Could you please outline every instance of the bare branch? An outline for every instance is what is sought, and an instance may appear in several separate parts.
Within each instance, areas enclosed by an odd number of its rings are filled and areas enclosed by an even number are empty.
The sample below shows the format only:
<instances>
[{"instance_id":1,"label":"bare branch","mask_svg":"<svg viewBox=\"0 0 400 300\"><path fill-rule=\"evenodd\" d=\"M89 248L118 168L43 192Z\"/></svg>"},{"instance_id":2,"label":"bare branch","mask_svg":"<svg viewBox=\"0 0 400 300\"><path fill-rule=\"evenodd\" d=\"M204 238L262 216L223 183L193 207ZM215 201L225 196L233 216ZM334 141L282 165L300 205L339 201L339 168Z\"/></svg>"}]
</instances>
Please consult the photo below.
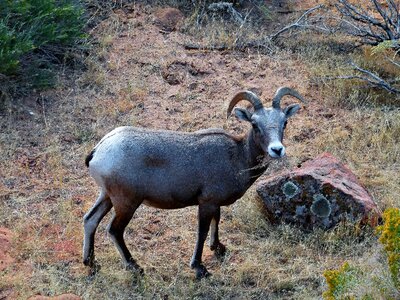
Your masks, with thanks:
<instances>
[{"instance_id":1,"label":"bare branch","mask_svg":"<svg viewBox=\"0 0 400 300\"><path fill-rule=\"evenodd\" d=\"M391 84L387 82L377 75L365 69L363 69L355 64L354 62L350 62L350 65L353 66L354 69L366 75L368 75L366 76L373 79L369 80L368 81L368 82L378 87L380 87L392 93L400 93L400 90L397 89L390 85Z\"/></svg>"},{"instance_id":2,"label":"bare branch","mask_svg":"<svg viewBox=\"0 0 400 300\"><path fill-rule=\"evenodd\" d=\"M373 1L376 8L379 13L384 21L387 29L387 32L390 37L390 39L394 39L394 37L392 33L389 28L389 26L393 26L393 22L392 21L388 16L387 12L384 10L382 8L381 4L374 0L375 1Z\"/></svg>"},{"instance_id":3,"label":"bare branch","mask_svg":"<svg viewBox=\"0 0 400 300\"><path fill-rule=\"evenodd\" d=\"M354 69L355 70L363 74L365 76L357 75L348 75L342 76L326 77L322 77L319 79L324 80L355 80L353 79L360 80L366 82L369 86L384 89L390 93L395 94L400 94L400 90L392 86L391 83L383 79L377 75L367 70L360 67L353 62L350 62L350 64ZM394 83L398 81L393 81Z\"/></svg>"},{"instance_id":4,"label":"bare branch","mask_svg":"<svg viewBox=\"0 0 400 300\"><path fill-rule=\"evenodd\" d=\"M400 64L396 58L400 51L400 3L390 0L386 0L384 5L380 0L369 0L356 4L347 0L336 0L335 6L340 15L326 15L331 21L330 26L334 22L339 29L354 37L360 37L363 44L374 45L379 45L379 49L393 48L394 52L393 59L386 58L394 67L399 68ZM353 74L342 76L319 78L323 80L357 80L366 84L371 87L383 89L392 94L400 94L399 77L393 76L390 78L383 78L378 74L370 70L363 68L353 62L349 63L353 70Z\"/></svg>"},{"instance_id":5,"label":"bare branch","mask_svg":"<svg viewBox=\"0 0 400 300\"><path fill-rule=\"evenodd\" d=\"M352 4L347 0L338 0L335 6L345 21L345 25L350 25L351 31L344 29L346 31L351 35L361 37L363 42L367 44L376 45L386 40L395 40L400 39L400 21L399 4L395 4L394 0L386 0L386 4L385 8L378 0L369 0L370 4L370 10L373 9L377 14L376 18L361 7L366 4L364 3L357 6Z\"/></svg>"},{"instance_id":6,"label":"bare branch","mask_svg":"<svg viewBox=\"0 0 400 300\"><path fill-rule=\"evenodd\" d=\"M266 40L260 39L262 40L257 40L251 41L241 42L237 40L234 45L235 46L229 46L224 44L206 45L197 44L191 43L186 43L181 45L187 50L211 51L227 51L235 49L235 50L239 51L243 51L243 52L249 49L252 49L263 50L269 53L274 51L273 50L269 45L268 40Z\"/></svg>"},{"instance_id":7,"label":"bare branch","mask_svg":"<svg viewBox=\"0 0 400 300\"><path fill-rule=\"evenodd\" d=\"M292 29L299 28L317 29L317 30L321 31L330 32L329 28L324 27L307 24L302 21L306 20L309 15L314 11L323 7L323 5L321 4L309 9L305 12L292 24L288 25L281 29L277 32L269 36L270 40L272 41L279 37L281 34Z\"/></svg>"},{"instance_id":8,"label":"bare branch","mask_svg":"<svg viewBox=\"0 0 400 300\"><path fill-rule=\"evenodd\" d=\"M386 59L396 66L400 68L400 63L397 62L392 59L388 58Z\"/></svg>"}]
</instances>

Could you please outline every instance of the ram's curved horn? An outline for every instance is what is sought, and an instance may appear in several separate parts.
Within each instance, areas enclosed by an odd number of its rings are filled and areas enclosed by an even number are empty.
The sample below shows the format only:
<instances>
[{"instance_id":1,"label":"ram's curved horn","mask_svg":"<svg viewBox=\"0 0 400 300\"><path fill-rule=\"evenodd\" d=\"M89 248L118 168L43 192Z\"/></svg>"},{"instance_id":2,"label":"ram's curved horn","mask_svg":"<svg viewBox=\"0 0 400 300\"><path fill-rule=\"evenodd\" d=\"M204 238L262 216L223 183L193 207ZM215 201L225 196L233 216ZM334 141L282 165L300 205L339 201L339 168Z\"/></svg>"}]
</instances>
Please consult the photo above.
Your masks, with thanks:
<instances>
[{"instance_id":1,"label":"ram's curved horn","mask_svg":"<svg viewBox=\"0 0 400 300\"><path fill-rule=\"evenodd\" d=\"M263 108L263 105L261 101L257 95L250 91L243 91L245 92L240 92L234 96L232 100L230 101L229 106L227 112L227 117L228 119L230 115L232 111L232 110L237 103L242 100L246 100L250 102L253 106L255 111Z\"/></svg>"},{"instance_id":2,"label":"ram's curved horn","mask_svg":"<svg viewBox=\"0 0 400 300\"><path fill-rule=\"evenodd\" d=\"M303 103L307 104L307 102L296 90L286 87L280 87L276 92L272 101L272 107L278 109L280 109L280 106L281 98L286 95L290 95L297 98L303 102Z\"/></svg>"}]
</instances>

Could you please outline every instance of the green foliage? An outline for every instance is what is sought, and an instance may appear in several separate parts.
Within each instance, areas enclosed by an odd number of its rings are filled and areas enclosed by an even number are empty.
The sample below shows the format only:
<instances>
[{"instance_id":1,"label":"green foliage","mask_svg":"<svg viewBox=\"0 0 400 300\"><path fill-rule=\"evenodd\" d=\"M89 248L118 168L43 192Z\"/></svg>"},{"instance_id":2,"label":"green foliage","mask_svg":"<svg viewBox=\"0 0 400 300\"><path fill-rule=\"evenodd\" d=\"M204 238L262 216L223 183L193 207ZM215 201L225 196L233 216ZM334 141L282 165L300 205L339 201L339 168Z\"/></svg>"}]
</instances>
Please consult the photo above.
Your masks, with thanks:
<instances>
[{"instance_id":1,"label":"green foliage","mask_svg":"<svg viewBox=\"0 0 400 300\"><path fill-rule=\"evenodd\" d=\"M396 208L389 208L384 212L383 217L384 223L376 229L380 235L379 240L383 245L388 258L388 264L377 268L374 265L374 273L365 269L368 266L362 265L357 268L351 266L346 262L339 270L325 270L324 276L328 285L328 290L323 293L323 297L327 300L346 299L361 299L365 300L376 299L398 299L400 286L400 228L400 209ZM383 270L389 267L390 274L386 274L388 279L391 277L393 282L382 282L382 277L379 273L384 274L378 270Z\"/></svg>"},{"instance_id":2,"label":"green foliage","mask_svg":"<svg viewBox=\"0 0 400 300\"><path fill-rule=\"evenodd\" d=\"M324 272L324 276L327 282L328 286L328 290L323 293L323 298L327 300L346 299L354 299L354 297L349 293L352 289L357 281L357 276L358 278L360 271L353 267L351 267L346 261L339 270L327 270Z\"/></svg>"},{"instance_id":3,"label":"green foliage","mask_svg":"<svg viewBox=\"0 0 400 300\"><path fill-rule=\"evenodd\" d=\"M72 45L79 39L83 37L83 32L82 30L84 25L83 10L79 3L73 0L4 0L0 2L0 73L8 75L17 73L22 56L36 49L44 48L45 46L64 47Z\"/></svg>"},{"instance_id":4,"label":"green foliage","mask_svg":"<svg viewBox=\"0 0 400 300\"><path fill-rule=\"evenodd\" d=\"M389 208L383 213L384 224L378 227L378 231L381 235L379 240L383 245L388 257L388 263L390 272L394 283L396 287L400 289L400 225L400 210L397 208Z\"/></svg>"},{"instance_id":5,"label":"green foliage","mask_svg":"<svg viewBox=\"0 0 400 300\"><path fill-rule=\"evenodd\" d=\"M376 54L384 52L385 50L392 49L400 49L400 40L386 40L373 47L372 48L372 54Z\"/></svg>"},{"instance_id":6,"label":"green foliage","mask_svg":"<svg viewBox=\"0 0 400 300\"><path fill-rule=\"evenodd\" d=\"M19 35L14 29L10 28L6 25L8 19L0 19L0 73L8 74L13 72L17 69L19 62L19 57L23 54L33 49L32 42Z\"/></svg>"}]
</instances>

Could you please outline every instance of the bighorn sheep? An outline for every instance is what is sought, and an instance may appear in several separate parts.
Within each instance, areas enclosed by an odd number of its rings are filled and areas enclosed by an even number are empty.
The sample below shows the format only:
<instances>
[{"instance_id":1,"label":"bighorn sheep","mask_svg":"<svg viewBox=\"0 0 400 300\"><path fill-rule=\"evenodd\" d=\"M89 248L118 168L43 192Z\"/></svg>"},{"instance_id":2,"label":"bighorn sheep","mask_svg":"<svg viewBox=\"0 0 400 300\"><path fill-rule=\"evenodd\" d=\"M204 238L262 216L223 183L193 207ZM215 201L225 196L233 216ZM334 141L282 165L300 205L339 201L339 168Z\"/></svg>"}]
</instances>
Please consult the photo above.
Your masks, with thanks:
<instances>
[{"instance_id":1,"label":"bighorn sheep","mask_svg":"<svg viewBox=\"0 0 400 300\"><path fill-rule=\"evenodd\" d=\"M299 105L293 104L281 110L280 101L284 95L291 95L305 102L297 91L283 86L276 93L272 101L272 108L264 108L259 98L250 91L239 92L230 102L227 113L229 118L232 110L239 101L248 100L254 108L254 112L241 108L235 108L234 113L240 119L251 123L252 127L247 136L237 137L230 134L221 129L208 129L190 133L156 130L150 130L132 127L119 127L110 132L100 141L86 158L86 163L92 176L100 187L100 194L94 205L84 217L84 233L83 264L94 266L94 238L97 227L102 218L114 207L115 214L108 228L109 234L119 252L126 267L143 272L131 255L124 241L123 234L136 209L143 203L149 206L165 209L177 209L198 204L198 232L197 241L190 265L196 272L196 277L201 278L209 275L201 260L204 244L211 224L210 248L221 257L225 251L225 246L220 242L218 234L218 225L220 218L220 207L232 204L243 195L252 184L267 168L267 164L259 165L266 154L273 158L279 158L285 156L285 148L282 144L283 134L288 118L298 111Z\"/></svg>"}]
</instances>

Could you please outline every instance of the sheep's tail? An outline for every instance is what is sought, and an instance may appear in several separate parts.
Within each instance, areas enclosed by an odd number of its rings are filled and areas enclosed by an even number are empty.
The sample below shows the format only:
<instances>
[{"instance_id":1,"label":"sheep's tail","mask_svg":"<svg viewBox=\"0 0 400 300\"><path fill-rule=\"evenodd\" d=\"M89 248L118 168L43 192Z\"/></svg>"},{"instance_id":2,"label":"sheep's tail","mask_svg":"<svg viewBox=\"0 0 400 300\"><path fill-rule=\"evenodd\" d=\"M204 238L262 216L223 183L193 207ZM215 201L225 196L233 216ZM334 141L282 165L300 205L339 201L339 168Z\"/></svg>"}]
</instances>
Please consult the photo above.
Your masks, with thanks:
<instances>
[{"instance_id":1,"label":"sheep's tail","mask_svg":"<svg viewBox=\"0 0 400 300\"><path fill-rule=\"evenodd\" d=\"M89 167L89 163L93 157L94 153L95 153L95 149L93 149L87 156L85 160L85 164L88 168Z\"/></svg>"}]
</instances>

